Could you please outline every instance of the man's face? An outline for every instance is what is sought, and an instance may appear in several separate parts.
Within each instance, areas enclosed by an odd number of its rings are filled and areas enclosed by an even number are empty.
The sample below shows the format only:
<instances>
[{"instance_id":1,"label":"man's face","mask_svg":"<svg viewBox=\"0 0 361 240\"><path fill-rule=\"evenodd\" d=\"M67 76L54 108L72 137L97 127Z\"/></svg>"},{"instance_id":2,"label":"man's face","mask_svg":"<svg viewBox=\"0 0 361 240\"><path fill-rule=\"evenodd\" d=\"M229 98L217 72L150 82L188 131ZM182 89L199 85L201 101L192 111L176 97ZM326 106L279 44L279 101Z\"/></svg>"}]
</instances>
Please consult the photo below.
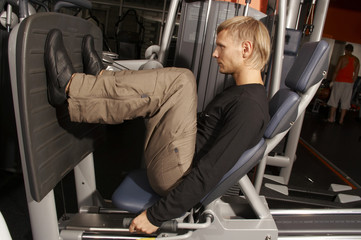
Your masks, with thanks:
<instances>
[{"instance_id":1,"label":"man's face","mask_svg":"<svg viewBox=\"0 0 361 240\"><path fill-rule=\"evenodd\" d=\"M244 61L242 57L242 53L243 49L242 47L242 43L235 41L233 37L229 34L227 30L222 30L217 36L216 44L216 48L213 53L212 56L217 59L217 62L219 66L219 72L227 74L233 74L240 70L240 66L244 65Z\"/></svg>"}]
</instances>

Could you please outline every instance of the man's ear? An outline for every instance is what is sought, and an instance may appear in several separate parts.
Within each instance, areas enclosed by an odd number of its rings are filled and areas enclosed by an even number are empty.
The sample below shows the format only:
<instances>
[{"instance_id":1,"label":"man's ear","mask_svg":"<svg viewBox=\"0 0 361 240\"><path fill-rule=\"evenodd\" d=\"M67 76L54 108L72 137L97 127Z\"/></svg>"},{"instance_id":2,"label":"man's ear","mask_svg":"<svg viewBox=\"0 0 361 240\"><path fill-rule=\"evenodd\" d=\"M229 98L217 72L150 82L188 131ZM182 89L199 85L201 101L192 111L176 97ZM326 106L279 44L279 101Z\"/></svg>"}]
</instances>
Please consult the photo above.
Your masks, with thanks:
<instances>
[{"instance_id":1,"label":"man's ear","mask_svg":"<svg viewBox=\"0 0 361 240\"><path fill-rule=\"evenodd\" d=\"M243 41L242 44L242 49L243 49L242 53L244 58L247 58L251 56L253 51L253 43L251 41L245 40L247 41Z\"/></svg>"}]
</instances>

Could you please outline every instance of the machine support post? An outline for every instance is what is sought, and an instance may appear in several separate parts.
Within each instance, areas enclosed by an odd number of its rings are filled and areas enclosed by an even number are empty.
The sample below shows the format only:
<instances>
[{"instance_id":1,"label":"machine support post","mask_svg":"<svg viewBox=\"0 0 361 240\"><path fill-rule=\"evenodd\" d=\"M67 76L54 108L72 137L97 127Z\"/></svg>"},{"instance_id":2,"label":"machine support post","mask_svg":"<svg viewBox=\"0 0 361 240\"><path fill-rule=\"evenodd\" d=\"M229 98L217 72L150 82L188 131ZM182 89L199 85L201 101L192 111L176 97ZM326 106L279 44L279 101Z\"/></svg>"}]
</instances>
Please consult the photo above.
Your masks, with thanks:
<instances>
[{"instance_id":1,"label":"machine support post","mask_svg":"<svg viewBox=\"0 0 361 240\"><path fill-rule=\"evenodd\" d=\"M28 204L29 214L31 224L32 234L33 239L59 240L59 235L58 222L55 204L55 200L53 190L48 193L40 202L36 202L35 200L31 199L30 194L28 189L26 187L26 192ZM43 212L46 211L46 213Z\"/></svg>"},{"instance_id":2,"label":"machine support post","mask_svg":"<svg viewBox=\"0 0 361 240\"><path fill-rule=\"evenodd\" d=\"M277 30L277 39L274 60L274 64L270 88L269 90L269 94L268 98L271 99L273 95L277 92L280 87L282 71L282 66L284 50L285 37L286 23L286 9L287 7L286 0L280 0L279 3L279 16Z\"/></svg>"},{"instance_id":3,"label":"machine support post","mask_svg":"<svg viewBox=\"0 0 361 240\"><path fill-rule=\"evenodd\" d=\"M268 218L270 216L270 212L265 205L261 200L252 183L248 177L247 174L240 179L238 183L240 184L241 188L242 191L246 198L257 215L260 219Z\"/></svg>"},{"instance_id":4,"label":"machine support post","mask_svg":"<svg viewBox=\"0 0 361 240\"><path fill-rule=\"evenodd\" d=\"M316 41L320 41L322 37L324 27L325 19L326 21L327 12L330 0L317 0L317 5L314 16L314 28L312 33L310 37L310 40L311 42Z\"/></svg>"},{"instance_id":5,"label":"machine support post","mask_svg":"<svg viewBox=\"0 0 361 240\"><path fill-rule=\"evenodd\" d=\"M288 182L291 174L292 168L296 153L298 142L300 135L303 123L304 117L305 112L300 115L298 119L290 130L288 139L285 152L285 155L290 158L290 165L287 167L282 169L280 175L284 178L286 185ZM321 40L328 7L329 3L329 0L318 0L317 3L318 4L316 8L314 21L315 25L314 29L310 37L310 42L319 41Z\"/></svg>"},{"instance_id":6,"label":"machine support post","mask_svg":"<svg viewBox=\"0 0 361 240\"><path fill-rule=\"evenodd\" d=\"M293 1L288 1L288 8L286 22L286 28L293 29L297 29L297 25L299 12L299 7L301 3L301 0L291 0Z\"/></svg>"},{"instance_id":7,"label":"machine support post","mask_svg":"<svg viewBox=\"0 0 361 240\"><path fill-rule=\"evenodd\" d=\"M81 161L74 169L75 182L77 195L78 206L92 206L95 204L93 200L93 194L96 190L96 182L94 168L93 153L91 153Z\"/></svg>"},{"instance_id":8,"label":"machine support post","mask_svg":"<svg viewBox=\"0 0 361 240\"><path fill-rule=\"evenodd\" d=\"M249 6L251 2L251 0L246 0L245 2L246 4L244 10L244 14L242 15L247 16L248 16Z\"/></svg>"},{"instance_id":9,"label":"machine support post","mask_svg":"<svg viewBox=\"0 0 361 240\"><path fill-rule=\"evenodd\" d=\"M169 49L170 41L171 43L172 34L174 27L177 15L178 6L179 4L179 0L172 0L170 4L169 11L168 11L166 23L163 34L162 33L162 38L158 60L161 64L165 65L166 57L167 53L167 49Z\"/></svg>"}]
</instances>

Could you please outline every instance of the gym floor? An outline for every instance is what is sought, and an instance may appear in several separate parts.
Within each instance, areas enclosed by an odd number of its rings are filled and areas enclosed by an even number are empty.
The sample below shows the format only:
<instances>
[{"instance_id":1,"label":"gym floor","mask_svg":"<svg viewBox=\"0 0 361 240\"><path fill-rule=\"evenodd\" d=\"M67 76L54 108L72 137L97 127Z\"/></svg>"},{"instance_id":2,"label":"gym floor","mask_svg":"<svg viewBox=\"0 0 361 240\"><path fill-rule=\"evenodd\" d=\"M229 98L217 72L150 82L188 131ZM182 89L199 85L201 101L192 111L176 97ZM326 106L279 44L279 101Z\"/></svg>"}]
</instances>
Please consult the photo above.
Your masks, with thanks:
<instances>
[{"instance_id":1,"label":"gym floor","mask_svg":"<svg viewBox=\"0 0 361 240\"><path fill-rule=\"evenodd\" d=\"M297 158L295 162L289 184L305 188L310 187L318 189L327 190L331 183L347 185L360 188L361 182L360 166L361 148L361 123L357 118L357 112L348 112L344 125L332 124L323 122L327 115L327 108L321 107L317 113L313 113L309 109L306 113L297 152ZM135 120L116 126L109 126L108 137L106 143L94 155L97 180L97 187L104 199L110 199L112 192L121 181L125 174L130 170L140 166L142 139L144 128L141 120ZM22 174L0 170L0 209L6 221L13 240L28 240L32 239ZM54 191L55 199L66 199L56 208L60 217L65 211L76 212L76 205L72 199L76 193L72 186L73 178L71 172Z\"/></svg>"}]
</instances>

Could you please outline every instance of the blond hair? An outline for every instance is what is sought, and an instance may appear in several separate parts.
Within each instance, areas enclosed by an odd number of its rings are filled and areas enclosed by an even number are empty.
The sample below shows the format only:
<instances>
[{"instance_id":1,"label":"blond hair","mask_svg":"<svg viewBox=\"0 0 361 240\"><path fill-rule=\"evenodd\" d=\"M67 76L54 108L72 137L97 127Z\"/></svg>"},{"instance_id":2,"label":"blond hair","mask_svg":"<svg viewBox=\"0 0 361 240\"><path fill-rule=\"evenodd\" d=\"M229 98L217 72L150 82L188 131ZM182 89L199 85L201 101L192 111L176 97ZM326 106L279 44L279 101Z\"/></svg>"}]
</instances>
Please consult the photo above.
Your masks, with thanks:
<instances>
[{"instance_id":1,"label":"blond hair","mask_svg":"<svg viewBox=\"0 0 361 240\"><path fill-rule=\"evenodd\" d=\"M270 53L270 37L267 29L263 23L251 17L245 16L238 16L227 20L220 24L217 29L217 34L224 30L226 30L233 36L235 41L241 41L239 42L247 41L251 41L253 44L253 52L249 59L247 59L246 64L251 68L260 70L263 69L268 60Z\"/></svg>"}]
</instances>

